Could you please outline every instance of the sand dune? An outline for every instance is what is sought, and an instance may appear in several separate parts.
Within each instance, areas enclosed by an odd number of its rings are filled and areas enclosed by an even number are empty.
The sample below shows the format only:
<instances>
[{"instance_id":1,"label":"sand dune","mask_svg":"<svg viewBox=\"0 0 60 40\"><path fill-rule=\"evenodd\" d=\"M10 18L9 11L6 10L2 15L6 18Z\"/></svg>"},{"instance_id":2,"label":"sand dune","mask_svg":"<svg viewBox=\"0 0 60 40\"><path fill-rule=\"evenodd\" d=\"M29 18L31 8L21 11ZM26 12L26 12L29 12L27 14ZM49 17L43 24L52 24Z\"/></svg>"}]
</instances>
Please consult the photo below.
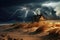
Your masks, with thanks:
<instances>
[{"instance_id":1,"label":"sand dune","mask_svg":"<svg viewBox=\"0 0 60 40\"><path fill-rule=\"evenodd\" d=\"M60 23L58 23L50 21L38 21L40 22L27 23L18 23L18 22L14 24L10 25L2 25L0 28L0 40L60 40L59 37L60 39Z\"/></svg>"}]
</instances>

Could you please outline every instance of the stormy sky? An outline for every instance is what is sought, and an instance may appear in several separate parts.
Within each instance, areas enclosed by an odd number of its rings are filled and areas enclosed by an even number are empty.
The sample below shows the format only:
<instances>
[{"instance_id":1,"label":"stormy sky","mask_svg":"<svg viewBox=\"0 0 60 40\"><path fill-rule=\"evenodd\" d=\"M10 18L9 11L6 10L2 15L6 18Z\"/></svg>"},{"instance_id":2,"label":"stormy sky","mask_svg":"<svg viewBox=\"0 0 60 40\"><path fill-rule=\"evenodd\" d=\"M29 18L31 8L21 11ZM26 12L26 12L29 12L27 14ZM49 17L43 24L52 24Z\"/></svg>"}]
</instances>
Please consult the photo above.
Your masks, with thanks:
<instances>
[{"instance_id":1,"label":"stormy sky","mask_svg":"<svg viewBox=\"0 0 60 40\"><path fill-rule=\"evenodd\" d=\"M38 13L38 15L42 14L45 18L51 20L49 19L54 20L58 20L56 19L60 20L60 1L58 0L0 0L0 23L5 22L12 22L21 21L19 22L27 21L31 21L33 19L30 19L34 16L32 15L37 15Z\"/></svg>"}]
</instances>

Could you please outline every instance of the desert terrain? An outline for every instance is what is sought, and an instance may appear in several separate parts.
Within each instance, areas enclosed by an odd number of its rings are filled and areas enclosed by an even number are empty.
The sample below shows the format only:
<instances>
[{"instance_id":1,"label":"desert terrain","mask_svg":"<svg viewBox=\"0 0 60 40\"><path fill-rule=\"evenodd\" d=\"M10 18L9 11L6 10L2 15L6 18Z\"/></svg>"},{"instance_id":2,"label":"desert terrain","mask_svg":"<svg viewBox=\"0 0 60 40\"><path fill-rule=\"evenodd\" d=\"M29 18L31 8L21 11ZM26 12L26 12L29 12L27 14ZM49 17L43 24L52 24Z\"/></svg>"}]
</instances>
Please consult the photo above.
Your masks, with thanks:
<instances>
[{"instance_id":1,"label":"desert terrain","mask_svg":"<svg viewBox=\"0 0 60 40\"><path fill-rule=\"evenodd\" d=\"M44 20L46 21L42 21L30 23L31 22L27 23L23 23L17 22L11 25L4 25L0 26L0 40L60 40L60 21L58 20L52 21L54 20Z\"/></svg>"},{"instance_id":2,"label":"desert terrain","mask_svg":"<svg viewBox=\"0 0 60 40\"><path fill-rule=\"evenodd\" d=\"M43 18L39 19L42 21L34 22L27 22L29 23L23 22L24 23L17 22L13 24L9 25L4 25L0 26L0 40L60 40L60 20L44 20Z\"/></svg>"}]
</instances>

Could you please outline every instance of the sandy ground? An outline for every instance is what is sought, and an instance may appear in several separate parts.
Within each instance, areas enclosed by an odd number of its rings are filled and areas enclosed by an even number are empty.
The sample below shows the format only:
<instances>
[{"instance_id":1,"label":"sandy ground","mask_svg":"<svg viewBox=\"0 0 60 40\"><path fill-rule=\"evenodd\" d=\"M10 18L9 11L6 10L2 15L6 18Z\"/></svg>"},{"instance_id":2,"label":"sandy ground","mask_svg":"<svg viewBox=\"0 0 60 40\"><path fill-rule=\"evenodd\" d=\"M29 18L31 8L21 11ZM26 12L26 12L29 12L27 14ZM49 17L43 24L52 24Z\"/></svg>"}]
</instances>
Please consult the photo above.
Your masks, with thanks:
<instances>
[{"instance_id":1,"label":"sandy ground","mask_svg":"<svg viewBox=\"0 0 60 40\"><path fill-rule=\"evenodd\" d=\"M0 26L0 40L60 40L60 27L52 27L50 26L55 26L48 23L40 22L38 23L34 22L36 23L31 23L25 24L27 23L20 24L22 23L18 23L11 25L6 25ZM59 26L58 24L57 26ZM44 26L44 27L43 28L43 26Z\"/></svg>"}]
</instances>

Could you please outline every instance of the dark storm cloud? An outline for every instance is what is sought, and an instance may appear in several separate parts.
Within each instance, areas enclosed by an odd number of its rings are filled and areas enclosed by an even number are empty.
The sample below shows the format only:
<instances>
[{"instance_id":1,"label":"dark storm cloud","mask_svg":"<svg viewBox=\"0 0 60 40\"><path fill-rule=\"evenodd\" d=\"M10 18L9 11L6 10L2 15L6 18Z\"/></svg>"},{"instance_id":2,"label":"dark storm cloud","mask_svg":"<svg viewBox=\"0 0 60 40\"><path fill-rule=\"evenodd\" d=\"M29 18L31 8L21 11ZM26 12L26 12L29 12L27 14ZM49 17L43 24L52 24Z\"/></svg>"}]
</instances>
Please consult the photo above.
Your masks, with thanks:
<instances>
[{"instance_id":1,"label":"dark storm cloud","mask_svg":"<svg viewBox=\"0 0 60 40\"><path fill-rule=\"evenodd\" d=\"M48 17L53 19L53 18L57 16L55 14L54 17L53 17L53 15L49 15L48 13L50 13L52 9L53 10L53 8L47 7L45 8L40 5L45 4L45 2L48 2L48 3L52 2L53 3L53 2L58 2L59 0L0 0L0 20L1 22L5 22L5 21L12 21L13 20L13 21L23 21L29 19L29 21L31 21L31 19L28 18L32 18L34 14L34 12L31 11L35 11L37 8L41 8L42 10L45 10L45 11L43 11L43 14L47 18ZM25 9L22 12L21 9ZM47 12L46 14L44 14L46 10ZM27 17L26 17L27 14ZM27 7L25 8L25 7ZM46 9L46 8L48 8ZM47 9L49 9L47 10ZM18 10L16 11L16 10ZM48 11L48 10L50 10ZM53 4L54 5L54 4ZM27 8L27 9L26 8ZM26 10L25 10L26 9ZM37 12L36 12L37 13ZM52 13L51 14L52 14Z\"/></svg>"},{"instance_id":2,"label":"dark storm cloud","mask_svg":"<svg viewBox=\"0 0 60 40\"><path fill-rule=\"evenodd\" d=\"M32 14L34 14L35 15L35 13L37 14L37 12L35 10L37 10L38 8L41 9L41 11L39 10L38 11L42 12L42 14L46 19L57 20L57 19L60 19L60 15L57 15L57 14L60 14L60 13L58 13L59 11L56 10L60 10L58 8L60 8L59 4L60 5L60 2L47 2L45 3L45 2L44 3L28 3L28 4L24 4L25 7L30 8L30 10L35 11L35 12L32 12ZM43 5L43 6L42 5ZM31 12L31 11L30 12ZM29 14L29 13L28 13ZM30 13L31 14L31 13ZM27 17L28 17L28 16ZM30 17L31 17L31 16Z\"/></svg>"},{"instance_id":3,"label":"dark storm cloud","mask_svg":"<svg viewBox=\"0 0 60 40\"><path fill-rule=\"evenodd\" d=\"M4 7L5 6L9 6L20 5L27 3L38 2L43 2L43 0L0 0L0 5ZM45 1L46 0L44 0L44 1Z\"/></svg>"},{"instance_id":4,"label":"dark storm cloud","mask_svg":"<svg viewBox=\"0 0 60 40\"><path fill-rule=\"evenodd\" d=\"M4 7L5 5L6 7L9 6L20 5L28 3L36 3L40 2L43 3L41 2L52 1L60 1L58 0L0 0L0 6Z\"/></svg>"}]
</instances>

